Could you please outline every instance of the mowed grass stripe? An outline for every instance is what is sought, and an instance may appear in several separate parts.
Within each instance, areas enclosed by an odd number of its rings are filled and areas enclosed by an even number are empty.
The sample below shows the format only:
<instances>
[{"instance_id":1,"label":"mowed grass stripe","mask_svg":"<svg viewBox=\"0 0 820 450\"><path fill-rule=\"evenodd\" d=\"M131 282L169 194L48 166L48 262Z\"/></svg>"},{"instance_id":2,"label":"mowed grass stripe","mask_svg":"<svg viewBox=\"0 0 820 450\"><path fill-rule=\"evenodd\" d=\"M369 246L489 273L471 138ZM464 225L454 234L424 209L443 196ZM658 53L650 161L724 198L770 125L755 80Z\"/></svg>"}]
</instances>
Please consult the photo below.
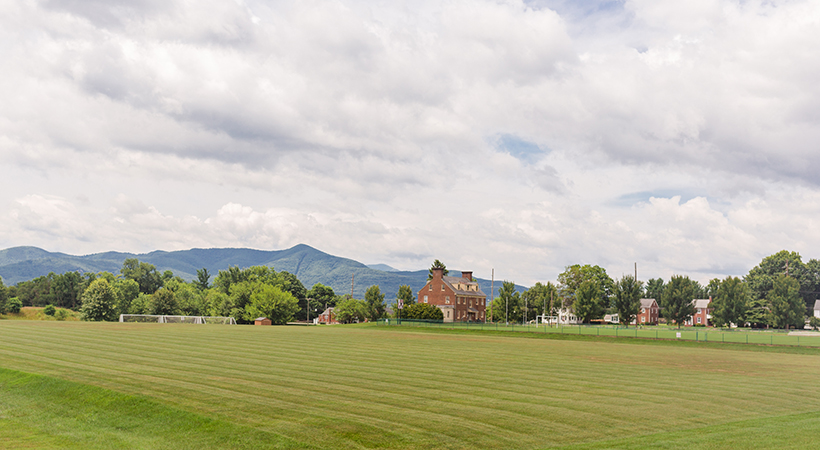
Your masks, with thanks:
<instances>
[{"instance_id":1,"label":"mowed grass stripe","mask_svg":"<svg viewBox=\"0 0 820 450\"><path fill-rule=\"evenodd\" d=\"M485 415L481 415L486 411L475 411L476 415L472 416L475 417L486 417ZM122 366L121 365L117 365L120 369L121 370L122 370ZM521 418L514 418L514 420L518 420ZM157 381L156 379L152 379L152 381ZM354 387L358 386L352 385L350 386ZM85 348L86 351L89 348ZM157 358L151 358L152 360ZM360 391L358 395L361 395ZM414 400L411 397L410 400ZM443 403L441 406L445 406ZM332 399L335 400L340 400L338 399ZM96 349L94 350L98 350L100 349Z\"/></svg>"},{"instance_id":2,"label":"mowed grass stripe","mask_svg":"<svg viewBox=\"0 0 820 450\"><path fill-rule=\"evenodd\" d=\"M602 431L615 436L686 427L777 413L788 408L777 404L818 399L817 390L799 388L800 381L818 370L815 357L776 354L773 361L722 351L592 343L470 336L434 336L352 328L208 327L177 325L82 324L72 327L15 327L12 339L0 323L0 338L6 350L0 351L0 364L36 365L39 371L65 372L61 375L128 392L143 392L169 403L246 423L261 429L272 428L305 443L327 438L353 446L380 443L396 448L412 448L429 443L437 448L498 448L542 446L546 435L556 444L595 439ZM705 365L689 363L686 358L707 355ZM782 383L784 369L792 369L793 383ZM233 406L220 406L218 399L232 399ZM773 404L769 411L760 411L760 402ZM62 362L52 357L59 352L68 355ZM30 348L29 360L18 350ZM201 364L203 354L209 355L207 367Z\"/></svg>"}]
</instances>

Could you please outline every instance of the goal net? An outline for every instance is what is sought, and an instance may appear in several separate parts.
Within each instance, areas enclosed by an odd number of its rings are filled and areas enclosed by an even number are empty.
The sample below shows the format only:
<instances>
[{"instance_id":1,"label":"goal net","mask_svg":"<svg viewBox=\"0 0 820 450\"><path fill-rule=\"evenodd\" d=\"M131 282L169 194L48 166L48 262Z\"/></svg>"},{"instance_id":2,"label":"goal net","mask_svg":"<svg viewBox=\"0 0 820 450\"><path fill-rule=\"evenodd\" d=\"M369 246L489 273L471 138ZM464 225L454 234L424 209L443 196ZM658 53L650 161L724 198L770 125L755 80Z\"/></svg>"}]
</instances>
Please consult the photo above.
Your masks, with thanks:
<instances>
[{"instance_id":1,"label":"goal net","mask_svg":"<svg viewBox=\"0 0 820 450\"><path fill-rule=\"evenodd\" d=\"M118 322L135 322L158 323L179 323L202 324L231 324L235 325L236 321L233 317L211 316L194 316L172 315L153 315L131 314L121 314Z\"/></svg>"}]
</instances>

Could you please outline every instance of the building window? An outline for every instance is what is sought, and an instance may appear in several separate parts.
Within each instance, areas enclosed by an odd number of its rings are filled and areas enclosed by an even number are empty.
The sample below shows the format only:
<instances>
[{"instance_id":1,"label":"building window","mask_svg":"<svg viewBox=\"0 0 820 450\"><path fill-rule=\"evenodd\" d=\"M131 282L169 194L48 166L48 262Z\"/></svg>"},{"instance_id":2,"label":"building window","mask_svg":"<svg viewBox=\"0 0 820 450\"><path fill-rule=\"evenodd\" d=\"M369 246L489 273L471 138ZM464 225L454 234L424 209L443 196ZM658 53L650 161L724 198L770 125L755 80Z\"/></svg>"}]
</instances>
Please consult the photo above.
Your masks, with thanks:
<instances>
[{"instance_id":1,"label":"building window","mask_svg":"<svg viewBox=\"0 0 820 450\"><path fill-rule=\"evenodd\" d=\"M448 309L447 314L447 318L450 318L450 312Z\"/></svg>"},{"instance_id":2,"label":"building window","mask_svg":"<svg viewBox=\"0 0 820 450\"><path fill-rule=\"evenodd\" d=\"M641 318L641 322L644 323L645 323L646 319L646 318L642 316Z\"/></svg>"},{"instance_id":3,"label":"building window","mask_svg":"<svg viewBox=\"0 0 820 450\"><path fill-rule=\"evenodd\" d=\"M424 298L424 303L428 303L428 296L425 295Z\"/></svg>"},{"instance_id":4,"label":"building window","mask_svg":"<svg viewBox=\"0 0 820 450\"><path fill-rule=\"evenodd\" d=\"M445 291L445 287L442 283L441 287L441 291Z\"/></svg>"},{"instance_id":5,"label":"building window","mask_svg":"<svg viewBox=\"0 0 820 450\"><path fill-rule=\"evenodd\" d=\"M450 304L450 297L448 296L445 297L445 302L446 304Z\"/></svg>"},{"instance_id":6,"label":"building window","mask_svg":"<svg viewBox=\"0 0 820 450\"><path fill-rule=\"evenodd\" d=\"M432 291L433 288L431 283L428 288L429 291Z\"/></svg>"},{"instance_id":7,"label":"building window","mask_svg":"<svg viewBox=\"0 0 820 450\"><path fill-rule=\"evenodd\" d=\"M698 317L697 319L697 323L700 324L701 324L701 317Z\"/></svg>"}]
</instances>

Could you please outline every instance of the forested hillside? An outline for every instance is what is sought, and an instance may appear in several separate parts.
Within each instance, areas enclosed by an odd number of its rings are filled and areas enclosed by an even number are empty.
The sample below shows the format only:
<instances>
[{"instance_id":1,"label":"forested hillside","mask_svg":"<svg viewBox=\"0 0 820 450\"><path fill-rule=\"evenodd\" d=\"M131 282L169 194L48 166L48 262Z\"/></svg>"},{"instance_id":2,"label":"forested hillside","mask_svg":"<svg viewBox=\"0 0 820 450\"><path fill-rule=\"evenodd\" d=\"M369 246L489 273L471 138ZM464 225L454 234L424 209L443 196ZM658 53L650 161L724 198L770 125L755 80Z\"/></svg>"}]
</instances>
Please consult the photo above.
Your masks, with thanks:
<instances>
[{"instance_id":1,"label":"forested hillside","mask_svg":"<svg viewBox=\"0 0 820 450\"><path fill-rule=\"evenodd\" d=\"M276 251L226 248L220 249L196 249L169 252L159 251L142 254L110 252L81 256L46 251L35 247L16 247L0 251L0 276L6 284L14 284L51 273L60 274L73 271L118 273L126 259L135 258L155 266L160 273L168 271L189 282L197 278L197 270L204 268L214 275L233 266L244 268L255 266L266 266L293 274L308 288L317 283L332 287L337 294L349 294L353 283L353 297L362 298L368 286L377 285L388 299L394 299L400 285L409 285L415 293L425 284L428 271L386 271L374 269L354 260L330 255L304 244L299 244L289 249ZM490 294L490 280L478 279L484 293ZM459 276L459 271L453 271L452 275ZM501 283L496 282L496 293Z\"/></svg>"}]
</instances>

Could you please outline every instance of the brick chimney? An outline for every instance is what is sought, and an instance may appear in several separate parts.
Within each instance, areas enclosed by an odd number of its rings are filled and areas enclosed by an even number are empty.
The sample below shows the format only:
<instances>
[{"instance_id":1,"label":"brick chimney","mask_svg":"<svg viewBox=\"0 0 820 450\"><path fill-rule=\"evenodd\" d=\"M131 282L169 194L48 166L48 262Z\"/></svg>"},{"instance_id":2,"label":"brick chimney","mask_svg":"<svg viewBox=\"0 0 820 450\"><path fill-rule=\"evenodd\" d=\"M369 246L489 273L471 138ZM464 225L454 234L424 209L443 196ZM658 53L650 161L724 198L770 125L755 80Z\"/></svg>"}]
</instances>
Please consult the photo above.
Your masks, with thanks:
<instances>
[{"instance_id":1,"label":"brick chimney","mask_svg":"<svg viewBox=\"0 0 820 450\"><path fill-rule=\"evenodd\" d=\"M443 273L444 269L442 268L432 268L433 275L433 279L439 279L439 280L443 278Z\"/></svg>"},{"instance_id":2,"label":"brick chimney","mask_svg":"<svg viewBox=\"0 0 820 450\"><path fill-rule=\"evenodd\" d=\"M468 281L472 281L472 271L462 271L461 274L462 274L462 278Z\"/></svg>"}]
</instances>

